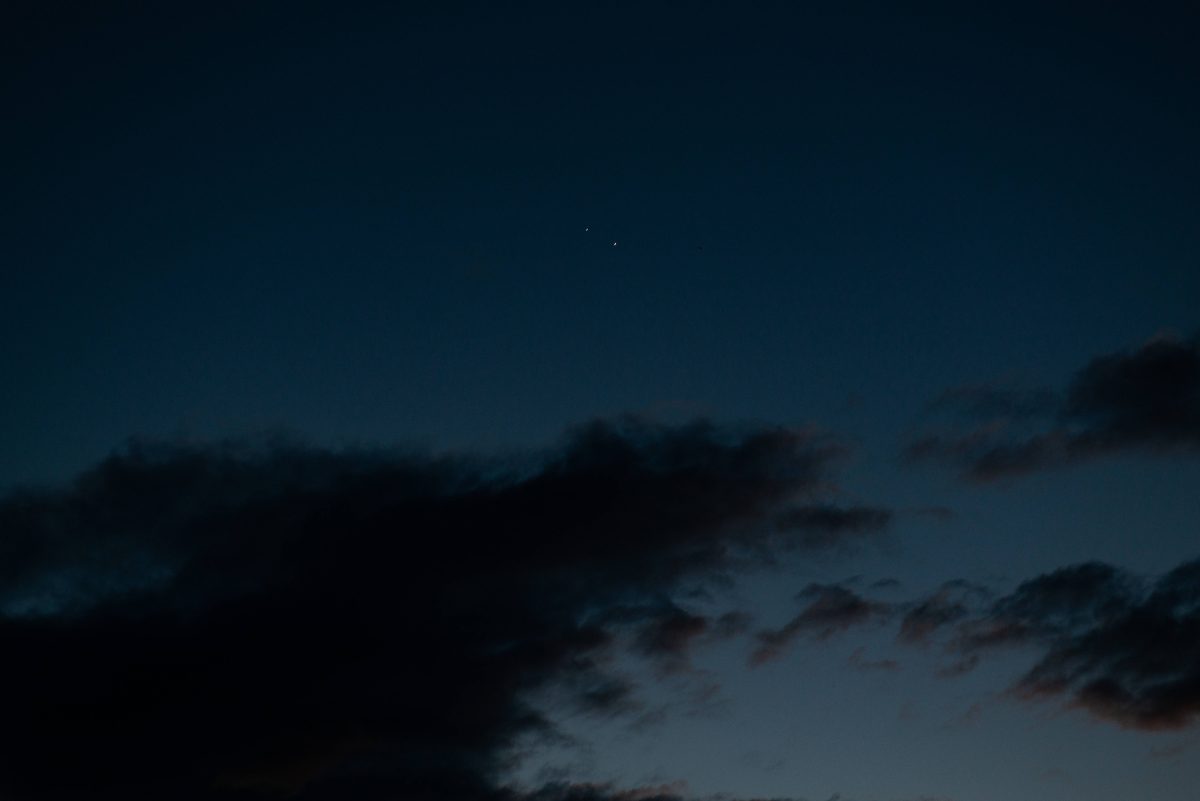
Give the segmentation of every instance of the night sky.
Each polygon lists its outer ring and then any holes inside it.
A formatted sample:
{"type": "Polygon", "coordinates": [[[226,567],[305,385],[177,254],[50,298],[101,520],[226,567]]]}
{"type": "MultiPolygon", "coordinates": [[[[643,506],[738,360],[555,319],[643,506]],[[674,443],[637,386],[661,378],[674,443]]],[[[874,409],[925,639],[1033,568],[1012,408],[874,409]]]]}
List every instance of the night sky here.
{"type": "Polygon", "coordinates": [[[1200,12],[1183,4],[603,3],[18,3],[0,11],[0,799],[7,801],[747,801],[1194,801],[1200,781],[1200,12]]]}

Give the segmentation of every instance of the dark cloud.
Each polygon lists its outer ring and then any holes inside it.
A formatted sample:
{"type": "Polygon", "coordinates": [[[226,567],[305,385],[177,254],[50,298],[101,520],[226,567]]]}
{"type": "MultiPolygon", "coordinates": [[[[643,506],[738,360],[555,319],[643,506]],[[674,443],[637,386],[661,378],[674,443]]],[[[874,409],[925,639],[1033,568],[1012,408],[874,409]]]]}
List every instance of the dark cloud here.
{"type": "Polygon", "coordinates": [[[971,602],[987,595],[987,591],[981,586],[962,580],[954,580],[945,583],[933,594],[909,605],[901,620],[899,640],[911,644],[924,644],[938,631],[967,617],[971,610],[971,602]]]}
{"type": "Polygon", "coordinates": [[[749,629],[752,619],[749,614],[739,611],[731,611],[716,617],[709,617],[689,612],[676,606],[672,606],[659,614],[640,623],[633,642],[633,651],[658,662],[660,668],[667,672],[681,672],[690,668],[690,654],[697,645],[725,640],[742,634],[749,629]]]}
{"type": "Polygon", "coordinates": [[[734,611],[725,613],[716,619],[712,632],[714,637],[721,639],[726,639],[738,636],[749,630],[753,621],[752,616],[748,613],[740,611],[734,611]]]}
{"type": "Polygon", "coordinates": [[[921,602],[905,614],[901,622],[900,639],[910,643],[922,643],[927,641],[932,634],[940,628],[958,621],[968,614],[967,606],[940,593],[921,602]]]}
{"type": "Polygon", "coordinates": [[[1143,729],[1180,728],[1200,716],[1200,562],[1185,563],[1147,587],[1128,574],[1105,564],[1089,563],[1061,569],[1021,584],[1014,592],[997,600],[985,616],[963,623],[956,647],[970,665],[986,652],[1003,645],[1026,644],[1042,649],[1038,661],[1013,688],[1017,695],[1028,698],[1056,698],[1125,727],[1143,729]]]}
{"type": "Polygon", "coordinates": [[[955,408],[982,421],[976,428],[929,434],[914,440],[905,451],[910,458],[944,461],[958,466],[969,479],[984,481],[1067,464],[1124,451],[1171,453],[1200,451],[1200,339],[1158,338],[1131,352],[1117,353],[1094,359],[1075,376],[1062,399],[1052,403],[1053,394],[1040,392],[1018,395],[984,387],[953,391],[934,403],[939,408],[955,408]]]}
{"type": "Polygon", "coordinates": [[[966,674],[972,672],[978,665],[980,660],[977,654],[971,654],[941,667],[937,669],[936,674],[939,678],[952,679],[966,674]]]}
{"type": "Polygon", "coordinates": [[[763,631],[757,634],[758,646],[750,656],[751,665],[759,665],[776,658],[796,639],[804,635],[815,640],[826,640],[838,633],[886,615],[891,610],[888,605],[870,601],[841,585],[811,584],[797,596],[808,603],[805,608],[783,626],[777,629],[763,631]]]}
{"type": "Polygon", "coordinates": [[[798,547],[809,550],[828,550],[848,546],[868,535],[876,534],[888,526],[893,516],[889,509],[865,506],[843,507],[826,504],[815,504],[790,508],[781,514],[776,521],[781,531],[791,534],[791,541],[798,547]]]}
{"type": "Polygon", "coordinates": [[[672,784],[640,787],[622,790],[606,784],[577,783],[548,785],[534,792],[516,797],[512,801],[573,801],[684,801],[686,788],[679,784],[672,784]]]}
{"type": "Polygon", "coordinates": [[[712,633],[715,624],[709,618],[676,608],[666,614],[643,624],[635,637],[634,644],[635,651],[656,661],[662,671],[670,673],[686,671],[690,665],[690,652],[696,643],[712,633]]]}
{"type": "MultiPolygon", "coordinates": [[[[623,419],[584,426],[554,452],[510,463],[380,453],[334,453],[286,445],[258,449],[132,448],[101,463],[64,490],[13,495],[0,503],[0,694],[0,796],[18,801],[76,798],[137,799],[478,799],[506,797],[496,784],[515,740],[553,733],[530,697],[555,689],[589,710],[624,709],[632,688],[607,672],[605,655],[624,626],[640,627],[639,646],[653,653],[684,653],[697,636],[746,626],[739,616],[709,620],[670,608],[672,594],[744,565],[772,546],[774,516],[823,485],[836,448],[812,434],[777,428],[732,431],[705,423],[666,428],[623,419]]],[[[566,790],[545,799],[589,797],[566,790]]]]}

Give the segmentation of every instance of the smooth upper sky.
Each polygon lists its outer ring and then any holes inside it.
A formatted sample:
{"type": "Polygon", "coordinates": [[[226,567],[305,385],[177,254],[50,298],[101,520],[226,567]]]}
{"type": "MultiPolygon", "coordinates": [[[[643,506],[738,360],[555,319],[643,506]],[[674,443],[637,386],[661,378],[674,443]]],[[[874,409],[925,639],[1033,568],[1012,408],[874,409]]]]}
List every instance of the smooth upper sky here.
{"type": "Polygon", "coordinates": [[[0,676],[55,707],[44,726],[32,700],[0,736],[0,796],[27,801],[76,797],[50,754],[72,754],[110,737],[104,757],[60,756],[98,798],[501,798],[512,801],[730,797],[910,801],[1186,801],[1200,784],[1200,15],[1179,5],[931,3],[17,3],[0,12],[0,643],[29,656],[0,676]],[[445,704],[396,700],[419,685],[445,704]],[[222,750],[221,725],[252,733],[222,750]]]}

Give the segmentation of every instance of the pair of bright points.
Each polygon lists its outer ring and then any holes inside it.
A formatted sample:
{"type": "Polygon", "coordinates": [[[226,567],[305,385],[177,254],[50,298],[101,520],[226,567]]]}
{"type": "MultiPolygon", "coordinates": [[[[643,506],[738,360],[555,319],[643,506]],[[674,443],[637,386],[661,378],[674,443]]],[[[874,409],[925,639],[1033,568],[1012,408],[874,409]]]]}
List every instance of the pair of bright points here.
{"type": "MultiPolygon", "coordinates": [[[[618,244],[618,242],[614,240],[611,244],[612,244],[612,247],[616,247],[618,244]]],[[[585,232],[586,232],[590,231],[590,227],[585,227],[585,232]]]]}

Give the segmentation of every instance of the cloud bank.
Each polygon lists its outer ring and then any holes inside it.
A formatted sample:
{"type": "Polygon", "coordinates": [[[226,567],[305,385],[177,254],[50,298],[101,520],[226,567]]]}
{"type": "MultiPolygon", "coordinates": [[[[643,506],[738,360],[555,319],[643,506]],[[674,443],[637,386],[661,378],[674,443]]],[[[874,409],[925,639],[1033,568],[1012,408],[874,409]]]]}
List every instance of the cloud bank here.
{"type": "MultiPolygon", "coordinates": [[[[1008,696],[1029,701],[1047,700],[1084,710],[1099,720],[1138,730],[1180,729],[1200,720],[1200,559],[1184,563],[1150,582],[1112,565],[1093,561],[1064,567],[1023,582],[1014,591],[998,596],[984,586],[960,579],[945,582],[934,593],[908,601],[886,602],[867,597],[841,584],[811,584],[797,596],[806,606],[782,627],[760,631],[748,660],[753,667],[778,658],[797,641],[821,642],[851,629],[874,623],[896,624],[896,641],[902,645],[941,649],[952,661],[937,672],[944,678],[959,677],[1002,649],[1023,649],[1034,653],[1034,664],[1009,687],[1008,696]]],[[[898,669],[896,659],[869,659],[861,646],[849,657],[852,668],[898,669]]]]}
{"type": "Polygon", "coordinates": [[[975,423],[967,428],[956,427],[916,438],[905,450],[909,458],[949,463],[972,481],[989,481],[1124,452],[1165,453],[1200,453],[1200,340],[1165,337],[1153,340],[1133,351],[1114,353],[1094,359],[1076,374],[1063,395],[1046,390],[1016,391],[982,384],[948,391],[933,402],[934,410],[956,412],[975,423]]]}
{"type": "Polygon", "coordinates": [[[1040,653],[1036,663],[1012,688],[1015,695],[1029,699],[1057,699],[1126,728],[1150,730],[1182,728],[1200,717],[1200,559],[1182,564],[1147,586],[1124,571],[1103,563],[1087,563],[1063,568],[1023,583],[1014,592],[997,600],[986,614],[961,625],[953,648],[972,658],[1004,646],[1018,644],[1036,647],[1040,653]]]}
{"type": "MultiPolygon", "coordinates": [[[[748,622],[738,614],[710,620],[681,610],[669,600],[678,590],[752,565],[777,548],[804,546],[776,517],[814,500],[840,450],[820,435],[783,428],[730,429],[703,422],[669,428],[628,419],[583,425],[552,451],[514,464],[380,452],[346,453],[285,446],[258,449],[134,447],[105,460],[64,490],[15,494],[0,502],[0,682],[0,796],[17,801],[89,799],[475,799],[516,797],[499,785],[514,741],[553,733],[551,724],[528,699],[535,692],[555,687],[582,709],[619,710],[633,692],[603,666],[618,631],[636,631],[635,648],[677,666],[695,641],[740,632],[748,622]]],[[[808,522],[826,531],[856,531],[862,521],[821,512],[808,522]]],[[[537,798],[591,798],[597,790],[550,788],[537,798]]]]}

